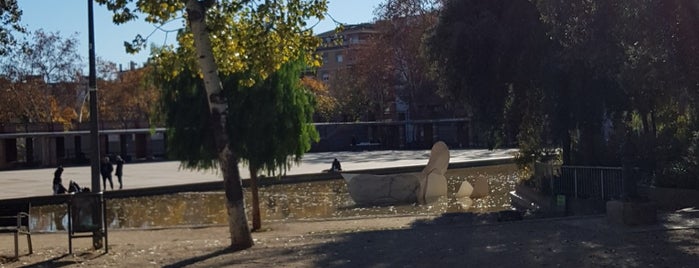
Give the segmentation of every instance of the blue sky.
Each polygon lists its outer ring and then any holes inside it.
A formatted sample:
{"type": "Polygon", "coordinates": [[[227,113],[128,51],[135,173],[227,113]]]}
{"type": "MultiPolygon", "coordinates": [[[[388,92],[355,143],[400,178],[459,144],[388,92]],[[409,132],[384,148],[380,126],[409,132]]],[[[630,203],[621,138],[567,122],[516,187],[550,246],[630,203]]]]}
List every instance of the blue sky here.
{"type": "MultiPolygon", "coordinates": [[[[76,32],[80,45],[78,49],[83,59],[84,65],[87,66],[88,43],[87,0],[18,0],[19,6],[23,10],[22,23],[31,31],[39,29],[50,32],[58,32],[62,35],[67,37],[76,32]]],[[[146,61],[149,55],[148,50],[133,55],[125,52],[123,42],[132,40],[138,34],[145,36],[149,35],[156,28],[152,25],[141,21],[115,26],[111,21],[111,15],[104,6],[94,4],[95,32],[95,42],[96,56],[123,65],[126,69],[129,62],[133,61],[140,64],[146,61]]],[[[339,22],[350,24],[370,22],[374,19],[373,11],[382,0],[329,0],[329,8],[328,13],[339,22]]],[[[175,41],[175,33],[166,34],[158,31],[149,38],[150,43],[162,44],[175,41]]],[[[328,18],[327,18],[314,27],[314,32],[319,33],[333,29],[336,25],[328,18]]],[[[176,22],[165,26],[164,29],[176,29],[181,27],[181,23],[176,22]]],[[[308,25],[312,25],[317,21],[309,21],[308,25]]]]}

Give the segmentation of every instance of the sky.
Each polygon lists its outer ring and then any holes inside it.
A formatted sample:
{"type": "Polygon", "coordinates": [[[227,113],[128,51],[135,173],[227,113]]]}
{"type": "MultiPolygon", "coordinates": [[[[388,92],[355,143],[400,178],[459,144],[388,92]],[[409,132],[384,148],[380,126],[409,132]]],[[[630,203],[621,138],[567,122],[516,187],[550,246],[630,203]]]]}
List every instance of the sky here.
{"type": "MultiPolygon", "coordinates": [[[[19,0],[18,3],[23,12],[21,23],[31,31],[42,29],[46,32],[59,32],[65,39],[75,33],[80,44],[78,51],[83,59],[83,64],[87,69],[88,55],[88,37],[87,0],[19,0]]],[[[156,29],[153,25],[142,21],[142,15],[139,21],[118,25],[112,24],[111,15],[106,8],[95,3],[93,7],[94,12],[95,46],[95,53],[97,57],[122,65],[124,69],[128,68],[129,62],[133,61],[140,65],[146,61],[149,55],[149,49],[145,49],[137,54],[130,54],[126,53],[123,45],[124,41],[132,41],[137,34],[144,36],[150,35],[156,29]]],[[[374,9],[384,0],[328,0],[328,14],[337,21],[346,24],[354,24],[374,21],[374,9]]],[[[167,34],[156,30],[148,42],[160,45],[176,41],[174,32],[167,34]]],[[[315,20],[307,21],[308,25],[318,24],[313,28],[315,33],[320,33],[334,29],[336,25],[327,15],[325,20],[319,22],[315,20]]],[[[165,25],[164,29],[171,30],[177,29],[182,27],[181,21],[165,25]]]]}

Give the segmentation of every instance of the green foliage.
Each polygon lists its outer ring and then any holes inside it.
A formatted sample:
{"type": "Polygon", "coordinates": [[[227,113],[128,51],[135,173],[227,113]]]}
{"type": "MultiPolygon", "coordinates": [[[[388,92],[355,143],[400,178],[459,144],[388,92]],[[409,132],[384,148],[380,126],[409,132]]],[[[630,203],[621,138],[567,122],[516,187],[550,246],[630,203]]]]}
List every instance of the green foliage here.
{"type": "MultiPolygon", "coordinates": [[[[228,111],[233,113],[241,104],[234,98],[245,97],[236,92],[250,92],[268,87],[280,79],[276,77],[273,82],[267,78],[291,60],[299,58],[310,66],[318,63],[311,52],[317,47],[319,40],[313,36],[311,30],[303,28],[306,18],[313,16],[321,16],[326,7],[326,1],[291,1],[265,1],[264,5],[255,1],[210,1],[206,19],[215,60],[219,75],[226,83],[223,94],[230,101],[228,111]],[[256,83],[267,84],[264,88],[257,87],[256,83]]],[[[206,144],[197,144],[191,137],[209,137],[213,127],[205,125],[218,123],[209,121],[209,117],[192,111],[199,111],[200,99],[206,104],[206,93],[200,84],[202,76],[198,65],[193,36],[189,29],[178,31],[179,46],[154,48],[149,62],[155,67],[153,75],[169,93],[163,95],[163,106],[167,114],[167,126],[176,128],[168,139],[172,156],[178,159],[183,159],[185,167],[198,168],[216,167],[215,152],[217,147],[210,147],[215,139],[208,138],[206,144]],[[195,101],[196,105],[187,107],[189,101],[195,101]],[[203,162],[197,164],[197,158],[203,162]]],[[[119,23],[135,19],[135,11],[147,14],[146,20],[155,23],[164,23],[185,13],[183,1],[144,1],[98,0],[114,12],[114,21],[119,23]],[[138,8],[133,10],[132,3],[138,8]]],[[[236,132],[249,125],[238,125],[237,120],[227,120],[227,127],[235,131],[230,134],[230,148],[244,148],[233,144],[241,140],[236,132]]],[[[145,38],[138,36],[128,47],[133,50],[140,49],[146,43],[145,38]]],[[[289,153],[308,150],[308,142],[300,142],[301,136],[297,136],[298,149],[289,153]]],[[[313,132],[303,126],[292,126],[312,137],[313,132]]],[[[302,104],[298,97],[290,97],[294,106],[302,104]]],[[[256,121],[264,119],[251,112],[256,121]]],[[[245,157],[247,153],[233,152],[237,155],[245,157]]],[[[292,119],[286,124],[302,122],[292,119]]],[[[278,148],[279,152],[289,150],[285,148],[278,148]]],[[[287,110],[283,116],[290,116],[287,110]]],[[[232,113],[232,118],[240,114],[232,113]]]]}
{"type": "Polygon", "coordinates": [[[155,81],[163,91],[161,95],[161,106],[165,112],[165,121],[167,128],[167,152],[170,157],[180,160],[183,167],[190,169],[209,169],[217,167],[218,156],[216,150],[207,102],[202,80],[195,75],[193,71],[185,69],[172,79],[159,79],[155,81]]]}
{"type": "Polygon", "coordinates": [[[311,142],[318,142],[319,136],[312,123],[314,101],[312,93],[301,86],[299,77],[306,65],[300,59],[286,64],[266,79],[258,82],[252,87],[241,86],[237,77],[228,77],[224,85],[229,103],[228,124],[232,147],[244,161],[256,170],[261,170],[271,174],[287,171],[292,163],[300,161],[302,155],[311,148],[311,142]]]}
{"type": "Polygon", "coordinates": [[[695,189],[699,190],[699,132],[694,132],[689,141],[689,145],[687,148],[686,153],[664,164],[659,170],[660,175],[656,177],[654,181],[654,185],[659,187],[682,188],[695,189]]]}
{"type": "Polygon", "coordinates": [[[535,7],[526,0],[509,1],[505,0],[487,1],[469,0],[465,1],[445,1],[438,23],[426,40],[426,52],[432,61],[433,68],[439,78],[440,88],[444,93],[454,98],[465,102],[473,116],[476,130],[485,134],[484,140],[493,147],[497,140],[505,141],[515,138],[522,114],[520,109],[524,104],[529,90],[538,90],[543,82],[543,76],[555,67],[547,57],[552,47],[545,34],[545,29],[538,19],[539,15],[535,7]],[[510,129],[505,129],[506,119],[504,113],[510,113],[509,121],[510,129]]]}
{"type": "Polygon", "coordinates": [[[696,33],[699,21],[696,17],[699,7],[691,0],[634,0],[628,1],[574,0],[570,1],[536,0],[530,2],[535,9],[523,1],[455,1],[446,1],[438,26],[427,41],[428,50],[442,83],[441,88],[469,104],[482,132],[502,133],[506,137],[516,133],[521,155],[517,159],[524,163],[547,158],[549,153],[561,150],[563,163],[583,165],[620,165],[622,161],[630,161],[654,177],[656,184],[689,187],[696,187],[697,173],[696,163],[697,123],[699,92],[699,37],[696,33]],[[633,146],[633,153],[625,152],[633,146]]]}
{"type": "MultiPolygon", "coordinates": [[[[229,105],[227,124],[231,147],[243,161],[256,168],[271,173],[287,170],[292,163],[300,161],[302,155],[310,149],[311,143],[320,139],[312,121],[314,100],[312,94],[300,85],[299,75],[305,66],[300,60],[285,65],[278,71],[266,79],[258,82],[253,86],[241,85],[239,76],[229,76],[225,78],[224,88],[229,105]]],[[[209,169],[217,167],[218,161],[210,121],[203,83],[192,71],[185,69],[173,79],[156,80],[163,90],[161,105],[166,113],[168,156],[181,161],[184,168],[197,169],[209,169]]]]}
{"type": "MultiPolygon", "coordinates": [[[[321,41],[313,35],[312,29],[306,28],[306,20],[312,17],[323,18],[323,14],[327,8],[327,1],[284,0],[262,1],[250,0],[246,1],[200,1],[201,4],[207,4],[206,20],[218,70],[221,75],[236,75],[244,72],[251,76],[240,76],[248,86],[256,81],[264,78],[279,69],[284,63],[303,56],[305,61],[312,66],[320,65],[317,57],[313,52],[321,41]]],[[[156,25],[166,23],[177,18],[186,17],[185,1],[177,0],[95,0],[113,12],[113,21],[118,24],[137,19],[139,14],[145,14],[145,20],[156,25]]],[[[171,70],[170,76],[174,76],[185,67],[197,71],[193,34],[186,28],[178,32],[178,46],[179,59],[188,65],[171,70]]],[[[146,47],[148,37],[137,35],[134,39],[125,43],[126,51],[136,52],[146,47]]]]}

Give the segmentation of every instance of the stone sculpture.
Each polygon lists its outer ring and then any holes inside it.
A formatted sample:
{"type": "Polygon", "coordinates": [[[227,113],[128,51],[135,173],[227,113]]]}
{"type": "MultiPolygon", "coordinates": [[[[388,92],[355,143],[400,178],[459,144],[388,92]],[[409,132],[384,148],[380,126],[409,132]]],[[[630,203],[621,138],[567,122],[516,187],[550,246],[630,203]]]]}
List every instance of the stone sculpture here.
{"type": "Polygon", "coordinates": [[[385,175],[361,174],[356,174],[342,173],[343,177],[347,182],[350,195],[356,204],[365,205],[389,205],[418,203],[423,204],[432,202],[442,196],[447,196],[447,181],[445,175],[448,168],[450,156],[448,148],[444,142],[438,142],[433,145],[429,160],[425,168],[420,173],[408,173],[385,175]]]}
{"type": "Polygon", "coordinates": [[[456,193],[454,195],[456,204],[460,205],[460,209],[465,210],[472,206],[473,202],[473,198],[480,198],[485,197],[489,195],[489,190],[488,178],[480,177],[476,178],[473,185],[467,181],[463,181],[456,193]]]}

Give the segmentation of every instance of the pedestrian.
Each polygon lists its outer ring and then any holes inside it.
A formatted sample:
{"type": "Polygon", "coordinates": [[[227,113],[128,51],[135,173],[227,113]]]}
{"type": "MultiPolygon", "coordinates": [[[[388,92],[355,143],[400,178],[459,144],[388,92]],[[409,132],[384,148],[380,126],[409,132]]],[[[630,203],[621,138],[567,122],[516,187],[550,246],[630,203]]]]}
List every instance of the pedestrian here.
{"type": "Polygon", "coordinates": [[[60,164],[54,173],[53,186],[53,193],[54,195],[58,194],[62,194],[67,192],[67,190],[62,184],[62,179],[61,177],[64,169],[60,164]]]}
{"type": "Polygon", "coordinates": [[[115,175],[117,176],[119,184],[119,189],[122,189],[123,187],[122,181],[123,171],[123,166],[125,161],[124,161],[120,155],[117,155],[116,158],[116,168],[115,175]]]}
{"type": "Polygon", "coordinates": [[[108,180],[110,184],[110,187],[113,191],[113,186],[112,175],[113,167],[110,161],[110,160],[109,156],[105,157],[100,166],[100,169],[103,180],[104,188],[105,191],[106,189],[106,184],[108,180]]]}

